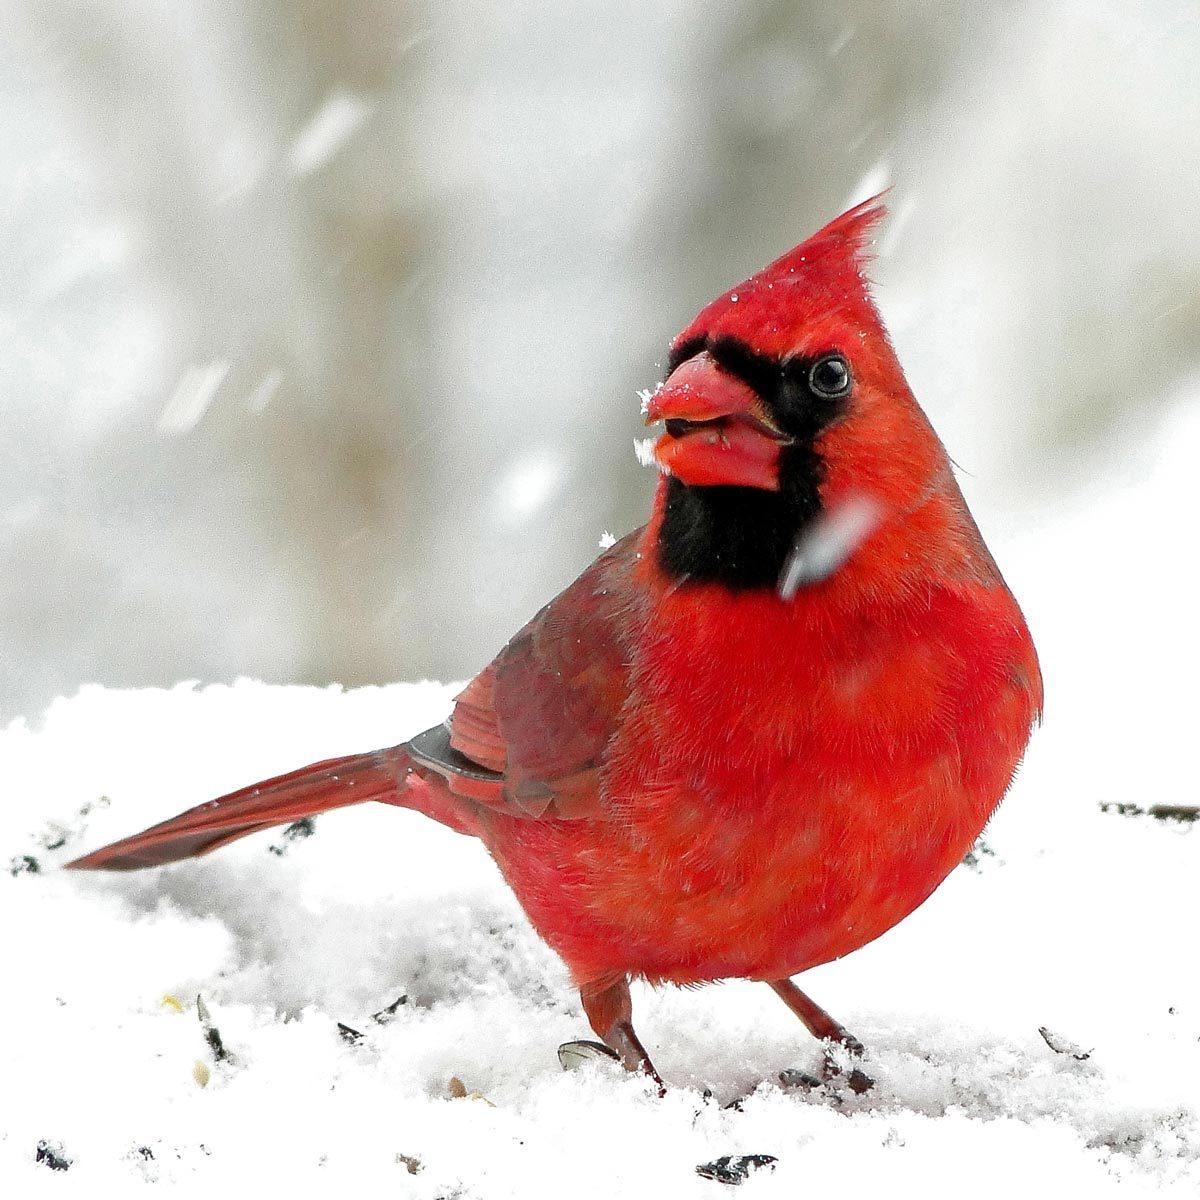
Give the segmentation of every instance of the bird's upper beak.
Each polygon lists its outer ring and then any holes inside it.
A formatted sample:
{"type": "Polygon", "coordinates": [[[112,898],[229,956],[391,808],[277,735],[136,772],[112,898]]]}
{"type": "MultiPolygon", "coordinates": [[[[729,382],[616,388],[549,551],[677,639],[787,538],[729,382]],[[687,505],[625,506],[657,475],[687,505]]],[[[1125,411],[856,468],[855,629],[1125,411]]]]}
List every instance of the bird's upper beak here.
{"type": "Polygon", "coordinates": [[[647,424],[664,421],[667,428],[654,444],[654,457],[664,470],[686,484],[696,486],[742,486],[774,491],[779,489],[779,452],[790,439],[771,421],[761,397],[750,385],[722,368],[706,350],[690,358],[677,367],[651,397],[646,412],[647,424]]]}

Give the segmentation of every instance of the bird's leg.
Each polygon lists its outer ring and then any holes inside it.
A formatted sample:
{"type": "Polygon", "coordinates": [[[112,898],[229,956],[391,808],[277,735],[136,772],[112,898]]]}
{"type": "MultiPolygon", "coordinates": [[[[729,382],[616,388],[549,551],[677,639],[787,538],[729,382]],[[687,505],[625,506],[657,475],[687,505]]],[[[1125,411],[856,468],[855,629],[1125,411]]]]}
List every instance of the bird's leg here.
{"type": "MultiPolygon", "coordinates": [[[[785,979],[768,982],[770,986],[816,1038],[842,1046],[854,1057],[861,1057],[865,1051],[862,1043],[796,986],[791,980],[785,979]]],[[[863,1072],[855,1067],[847,1078],[848,1085],[855,1093],[865,1091],[873,1085],[873,1081],[863,1072]]],[[[826,1060],[826,1075],[841,1074],[840,1070],[827,1053],[826,1060]]]]}
{"type": "Polygon", "coordinates": [[[664,1091],[664,1084],[633,1028],[631,995],[627,978],[623,978],[607,987],[584,987],[579,990],[584,1011],[595,1033],[616,1053],[627,1070],[635,1072],[640,1071],[648,1075],[658,1084],[660,1091],[664,1091]]]}
{"type": "Polygon", "coordinates": [[[861,1056],[865,1050],[861,1042],[804,993],[789,978],[770,982],[769,985],[818,1040],[828,1040],[844,1047],[853,1055],[861,1056]]]}

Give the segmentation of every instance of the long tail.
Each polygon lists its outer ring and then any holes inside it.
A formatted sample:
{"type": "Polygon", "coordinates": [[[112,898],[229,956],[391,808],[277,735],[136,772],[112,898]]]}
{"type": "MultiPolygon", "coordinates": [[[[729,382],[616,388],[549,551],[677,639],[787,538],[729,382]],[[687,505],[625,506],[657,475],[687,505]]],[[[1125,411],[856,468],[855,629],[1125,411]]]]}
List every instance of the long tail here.
{"type": "Polygon", "coordinates": [[[206,853],[241,837],[325,811],[375,800],[402,804],[411,759],[404,746],[396,747],[319,762],[231,793],[191,809],[171,819],[66,864],[71,869],[131,870],[159,865],[206,853]]]}

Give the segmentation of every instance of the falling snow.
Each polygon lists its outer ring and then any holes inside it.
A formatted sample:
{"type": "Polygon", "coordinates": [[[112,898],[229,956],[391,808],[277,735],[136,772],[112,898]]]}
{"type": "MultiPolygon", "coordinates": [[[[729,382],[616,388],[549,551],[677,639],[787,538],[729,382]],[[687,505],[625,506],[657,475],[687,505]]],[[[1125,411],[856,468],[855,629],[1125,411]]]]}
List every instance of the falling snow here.
{"type": "Polygon", "coordinates": [[[310,174],[322,168],[339,152],[374,111],[374,104],[343,89],[338,89],[330,95],[299,132],[290,147],[289,164],[296,175],[310,174]]]}

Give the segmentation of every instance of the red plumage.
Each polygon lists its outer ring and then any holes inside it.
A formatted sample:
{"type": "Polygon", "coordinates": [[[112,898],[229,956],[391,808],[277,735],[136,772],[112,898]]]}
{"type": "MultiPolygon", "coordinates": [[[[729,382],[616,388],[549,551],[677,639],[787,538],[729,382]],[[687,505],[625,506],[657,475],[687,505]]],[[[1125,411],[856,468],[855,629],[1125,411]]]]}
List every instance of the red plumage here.
{"type": "Polygon", "coordinates": [[[569,964],[595,1030],[630,1064],[652,1069],[630,1023],[628,979],[689,984],[733,976],[769,981],[815,1034],[853,1040],[791,984],[787,977],[857,949],[915,909],[962,859],[1006,790],[1041,708],[1041,679],[1029,632],[962,499],[941,444],[911,395],[863,279],[863,242],[882,210],[871,202],[851,210],[756,275],[708,305],[672,344],[671,375],[652,399],[650,417],[668,422],[655,450],[664,468],[649,523],[613,547],[523,629],[460,695],[446,732],[430,731],[402,747],[316,765],[213,802],[71,864],[122,869],[170,862],[278,822],[371,798],[410,807],[484,841],[540,934],[569,964]],[[836,568],[785,599],[774,585],[787,548],[823,514],[865,500],[877,516],[873,529],[845,549],[836,568]]]}

